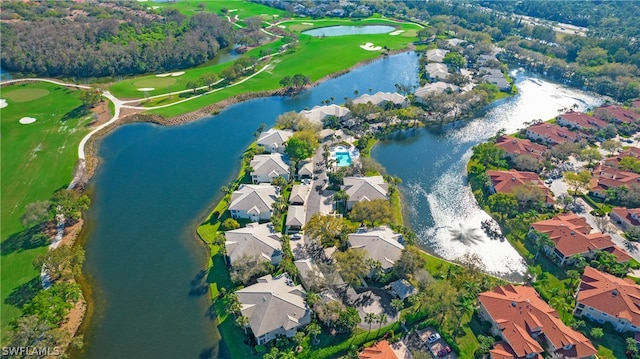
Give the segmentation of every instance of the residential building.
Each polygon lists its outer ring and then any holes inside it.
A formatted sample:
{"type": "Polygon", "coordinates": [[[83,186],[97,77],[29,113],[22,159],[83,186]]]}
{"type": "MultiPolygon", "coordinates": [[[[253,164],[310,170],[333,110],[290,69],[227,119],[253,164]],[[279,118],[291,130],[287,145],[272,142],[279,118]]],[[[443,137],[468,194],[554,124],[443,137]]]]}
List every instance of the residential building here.
{"type": "Polygon", "coordinates": [[[480,294],[479,299],[479,315],[490,323],[492,335],[499,335],[505,342],[499,342],[491,353],[492,358],[507,358],[511,359],[530,358],[539,358],[545,350],[555,357],[570,358],[596,358],[597,351],[589,340],[582,334],[566,326],[558,317],[558,313],[545,302],[532,287],[508,284],[480,294]]]}
{"type": "Polygon", "coordinates": [[[450,47],[451,46],[460,46],[465,43],[466,43],[466,41],[458,38],[454,38],[446,40],[450,47]]]}
{"type": "Polygon", "coordinates": [[[616,330],[621,332],[630,331],[636,332],[640,331],[640,287],[630,279],[622,279],[606,273],[601,272],[591,267],[586,267],[576,296],[576,306],[573,313],[577,316],[581,316],[600,323],[610,322],[616,330]]]}
{"type": "Polygon", "coordinates": [[[577,142],[586,136],[584,134],[577,131],[572,131],[569,129],[550,123],[542,123],[530,126],[526,129],[526,137],[531,140],[541,142],[548,145],[555,145],[566,142],[577,142]]]}
{"type": "Polygon", "coordinates": [[[312,178],[313,176],[314,166],[312,160],[307,160],[305,161],[301,161],[299,166],[298,173],[298,178],[312,178]]]}
{"type": "Polygon", "coordinates": [[[415,92],[416,99],[419,101],[423,101],[423,98],[428,95],[434,93],[442,93],[448,91],[455,92],[459,92],[460,88],[458,86],[441,81],[436,82],[428,83],[422,87],[418,88],[415,92]]]}
{"type": "Polygon", "coordinates": [[[388,184],[384,182],[383,176],[373,176],[371,177],[345,177],[343,180],[344,185],[340,188],[348,194],[347,205],[347,209],[350,211],[355,203],[363,201],[369,201],[377,199],[387,199],[388,193],[388,184]]]}
{"type": "Polygon", "coordinates": [[[403,96],[397,93],[382,92],[378,92],[372,95],[364,94],[357,98],[351,101],[354,104],[362,104],[371,103],[378,106],[383,107],[390,103],[395,106],[402,107],[407,107],[408,103],[407,99],[403,96]]]}
{"type": "Polygon", "coordinates": [[[344,107],[339,106],[335,104],[329,104],[331,105],[319,106],[315,106],[310,110],[304,110],[299,113],[304,116],[312,122],[318,124],[322,124],[324,119],[328,116],[334,116],[341,120],[345,120],[351,118],[351,114],[350,110],[344,107]]]}
{"type": "Polygon", "coordinates": [[[592,228],[587,222],[586,218],[573,213],[561,213],[549,220],[536,222],[531,225],[531,228],[537,231],[548,235],[555,244],[554,248],[547,248],[545,251],[556,258],[560,265],[565,265],[572,255],[582,255],[588,258],[593,256],[596,251],[606,251],[615,255],[619,262],[627,262],[632,258],[614,243],[609,235],[598,232],[593,232],[592,228]]]}
{"type": "Polygon", "coordinates": [[[632,172],[622,170],[617,168],[599,165],[593,170],[593,176],[589,185],[589,192],[593,195],[602,198],[607,198],[607,189],[614,189],[623,186],[628,188],[632,185],[640,185],[640,175],[632,172]]]}
{"type": "Polygon", "coordinates": [[[358,355],[358,359],[398,359],[398,357],[393,350],[386,339],[382,341],[378,342],[369,347],[363,349],[358,355]]]}
{"type": "Polygon", "coordinates": [[[621,125],[634,123],[640,120],[640,113],[635,112],[632,110],[613,105],[604,105],[594,110],[594,115],[599,118],[603,120],[621,125]]]}
{"type": "Polygon", "coordinates": [[[271,153],[284,153],[285,145],[286,141],[293,135],[293,132],[288,130],[278,130],[273,128],[261,133],[257,141],[257,144],[264,147],[267,152],[271,153]]]}
{"type": "Polygon", "coordinates": [[[445,80],[448,78],[449,74],[447,66],[441,63],[430,63],[425,66],[425,70],[429,77],[429,80],[433,82],[440,80],[445,80]]]}
{"type": "Polygon", "coordinates": [[[478,71],[481,77],[487,82],[495,85],[502,91],[507,91],[511,89],[511,84],[508,83],[504,75],[500,69],[496,69],[488,67],[480,67],[478,71]]]}
{"type": "Polygon", "coordinates": [[[627,157],[631,157],[637,159],[635,160],[640,160],[640,148],[635,147],[631,147],[627,149],[620,151],[617,156],[606,158],[603,162],[606,166],[618,167],[619,163],[623,158],[627,157]]]}
{"type": "Polygon", "coordinates": [[[588,115],[582,112],[575,112],[571,111],[566,113],[558,115],[556,118],[557,123],[562,126],[583,131],[590,132],[595,132],[607,125],[608,123],[593,116],[588,115]]]}
{"type": "Polygon", "coordinates": [[[300,285],[295,285],[286,273],[276,277],[269,275],[259,278],[256,284],[236,291],[241,307],[241,314],[249,319],[249,325],[258,344],[264,344],[274,339],[279,335],[283,335],[289,338],[293,337],[298,330],[310,323],[311,319],[311,311],[304,300],[306,293],[300,285]]]}
{"type": "Polygon", "coordinates": [[[609,215],[612,222],[621,226],[625,231],[634,228],[640,229],[640,209],[638,208],[615,207],[611,211],[609,215]]]}
{"type": "Polygon", "coordinates": [[[268,184],[252,185],[242,184],[237,191],[233,192],[229,208],[232,218],[237,219],[248,219],[253,222],[266,221],[270,219],[273,213],[272,207],[280,193],[279,188],[268,184]]]}
{"type": "Polygon", "coordinates": [[[288,181],[289,179],[289,167],[287,163],[283,158],[283,155],[278,153],[272,153],[274,154],[260,155],[256,155],[250,163],[250,167],[253,169],[250,174],[254,184],[261,183],[271,183],[276,177],[282,177],[288,181]]]}
{"type": "Polygon", "coordinates": [[[257,256],[259,261],[268,261],[275,266],[282,260],[281,235],[275,231],[271,223],[257,224],[259,223],[250,223],[245,227],[225,232],[225,244],[227,255],[231,265],[239,258],[243,256],[257,256]]]}
{"type": "Polygon", "coordinates": [[[483,54],[479,56],[477,61],[477,65],[484,66],[491,68],[495,68],[500,66],[500,62],[496,57],[495,55],[491,54],[483,54]]]}
{"type": "Polygon", "coordinates": [[[527,139],[521,139],[514,137],[505,135],[498,138],[496,142],[496,146],[503,149],[509,158],[514,159],[518,156],[523,155],[527,155],[532,157],[539,162],[544,162],[546,155],[548,152],[548,148],[539,144],[534,143],[527,139]]]}
{"type": "Polygon", "coordinates": [[[292,231],[301,230],[304,225],[305,226],[307,213],[306,212],[306,206],[292,205],[288,207],[288,210],[285,224],[287,231],[292,231]]]}
{"type": "Polygon", "coordinates": [[[531,353],[524,357],[518,356],[507,342],[503,341],[499,341],[494,344],[494,346],[489,352],[489,358],[492,359],[543,359],[543,356],[539,354],[531,353]]]}
{"type": "Polygon", "coordinates": [[[365,249],[367,257],[380,262],[383,270],[390,270],[398,259],[399,259],[404,248],[401,235],[392,231],[389,227],[385,226],[368,230],[361,230],[356,233],[352,233],[348,235],[351,248],[365,249]]]}
{"type": "Polygon", "coordinates": [[[417,289],[406,280],[405,279],[401,279],[391,282],[389,285],[391,292],[397,296],[398,298],[403,300],[409,297],[418,293],[417,289]]]}
{"type": "Polygon", "coordinates": [[[549,189],[542,182],[537,174],[532,172],[518,171],[514,169],[507,171],[488,170],[487,173],[492,183],[492,192],[497,193],[512,193],[515,188],[522,186],[533,186],[539,188],[543,194],[545,203],[550,206],[554,205],[554,200],[553,195],[549,189]]]}
{"type": "Polygon", "coordinates": [[[303,184],[293,185],[290,195],[289,200],[289,204],[294,205],[303,205],[306,201],[310,193],[311,187],[310,185],[303,184]]]}
{"type": "Polygon", "coordinates": [[[298,277],[301,283],[305,289],[310,291],[316,289],[312,287],[317,285],[316,277],[324,278],[323,274],[318,267],[310,258],[303,259],[294,261],[294,264],[298,270],[298,277]]]}
{"type": "Polygon", "coordinates": [[[449,50],[441,49],[431,49],[426,52],[426,57],[428,62],[430,62],[441,63],[443,60],[446,54],[449,53],[449,50]]]}

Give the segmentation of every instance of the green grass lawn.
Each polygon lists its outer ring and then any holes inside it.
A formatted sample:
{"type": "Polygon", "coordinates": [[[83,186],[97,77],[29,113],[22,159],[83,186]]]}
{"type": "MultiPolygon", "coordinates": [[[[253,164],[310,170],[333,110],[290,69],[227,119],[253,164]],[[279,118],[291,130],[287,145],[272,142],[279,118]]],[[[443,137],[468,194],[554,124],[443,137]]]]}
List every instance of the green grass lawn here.
{"type": "Polygon", "coordinates": [[[46,247],[21,250],[21,241],[17,235],[23,231],[20,219],[26,204],[36,201],[48,199],[55,190],[66,187],[72,178],[74,165],[77,159],[77,146],[81,139],[88,131],[87,125],[91,120],[91,115],[84,115],[79,118],[77,109],[83,104],[79,99],[80,92],[48,83],[32,83],[2,87],[1,97],[7,100],[8,106],[0,110],[1,123],[0,130],[2,134],[1,153],[2,170],[1,223],[2,253],[1,264],[2,334],[5,334],[10,321],[20,315],[20,309],[6,302],[12,292],[39,275],[32,265],[33,257],[45,251],[46,247]],[[22,117],[32,117],[36,119],[35,124],[23,125],[18,122],[22,117]]]}
{"type": "Polygon", "coordinates": [[[234,17],[237,15],[241,19],[254,16],[260,16],[266,21],[277,20],[278,17],[288,16],[287,12],[282,10],[259,4],[253,3],[246,1],[231,0],[229,1],[180,1],[175,3],[159,2],[148,3],[150,5],[171,8],[175,8],[183,14],[189,16],[196,14],[201,12],[200,4],[205,4],[205,11],[222,15],[221,10],[224,9],[229,10],[228,15],[234,17]]]}

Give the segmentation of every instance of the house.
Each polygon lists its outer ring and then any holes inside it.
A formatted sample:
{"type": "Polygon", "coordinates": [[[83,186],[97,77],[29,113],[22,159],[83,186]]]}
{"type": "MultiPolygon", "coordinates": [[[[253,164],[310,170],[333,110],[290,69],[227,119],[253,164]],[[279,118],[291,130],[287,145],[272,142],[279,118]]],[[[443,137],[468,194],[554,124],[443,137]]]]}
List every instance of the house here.
{"type": "Polygon", "coordinates": [[[367,257],[380,262],[382,269],[387,270],[391,269],[397,260],[399,259],[404,248],[401,235],[393,232],[389,227],[384,226],[375,229],[358,231],[357,233],[352,233],[348,235],[349,241],[351,248],[356,248],[366,250],[367,257]]]}
{"type": "Polygon", "coordinates": [[[345,177],[343,180],[344,185],[340,188],[348,194],[347,205],[347,209],[351,210],[354,204],[361,201],[369,201],[377,199],[387,199],[388,193],[388,184],[384,182],[383,176],[373,176],[371,177],[345,177]]]}
{"type": "Polygon", "coordinates": [[[422,98],[430,94],[435,93],[442,93],[448,91],[457,92],[461,89],[458,86],[441,81],[436,82],[428,83],[423,86],[419,88],[415,91],[415,95],[418,101],[422,100],[422,98]]]}
{"type": "Polygon", "coordinates": [[[306,290],[310,290],[317,285],[316,277],[323,278],[325,277],[318,267],[310,258],[303,259],[294,261],[294,264],[298,270],[298,276],[301,283],[306,290]]]}
{"type": "Polygon", "coordinates": [[[493,348],[489,352],[489,358],[492,359],[543,359],[542,355],[534,353],[530,353],[528,356],[522,357],[517,356],[517,355],[511,347],[507,342],[501,340],[495,343],[493,348]]]}
{"type": "Polygon", "coordinates": [[[636,228],[640,229],[640,209],[636,208],[616,207],[611,210],[609,215],[612,222],[621,225],[624,230],[628,230],[632,228],[636,228]]]}
{"type": "Polygon", "coordinates": [[[358,359],[398,359],[398,357],[393,350],[387,340],[382,341],[378,342],[369,347],[363,349],[358,355],[358,359]]]}
{"type": "Polygon", "coordinates": [[[603,162],[605,165],[613,167],[618,167],[619,162],[626,157],[631,157],[637,159],[635,160],[640,160],[640,148],[635,147],[631,147],[627,149],[620,151],[617,156],[606,158],[603,162]]]}
{"type": "Polygon", "coordinates": [[[540,189],[544,196],[545,197],[544,202],[550,206],[554,205],[554,200],[553,195],[549,189],[542,182],[537,174],[533,172],[518,171],[513,169],[506,171],[489,170],[487,173],[492,183],[492,192],[497,193],[511,193],[516,188],[522,186],[534,186],[540,189]]]}
{"type": "Polygon", "coordinates": [[[604,105],[594,110],[594,114],[597,118],[620,125],[625,124],[631,124],[637,122],[640,118],[640,114],[631,110],[622,108],[618,106],[612,105],[604,105]]]}
{"type": "Polygon", "coordinates": [[[571,111],[557,116],[556,120],[559,125],[569,128],[589,132],[595,132],[603,128],[608,124],[608,123],[593,116],[588,115],[582,112],[575,112],[571,111]]]}
{"type": "Polygon", "coordinates": [[[225,232],[225,244],[227,255],[231,265],[239,258],[243,256],[257,256],[260,261],[268,261],[275,266],[282,260],[281,235],[275,231],[271,223],[257,224],[259,223],[249,223],[246,227],[228,231],[225,232]]]}
{"type": "Polygon", "coordinates": [[[283,155],[278,153],[272,153],[274,154],[260,155],[256,155],[250,163],[250,167],[253,169],[250,174],[254,184],[261,183],[271,183],[276,177],[282,177],[286,180],[289,181],[289,167],[283,158],[283,155]]]}
{"type": "Polygon", "coordinates": [[[583,273],[576,297],[576,306],[574,310],[574,315],[584,317],[602,324],[606,322],[611,323],[616,330],[620,332],[631,331],[640,332],[640,286],[636,284],[630,279],[623,279],[597,270],[587,265],[583,273]]]}
{"type": "Polygon", "coordinates": [[[305,206],[291,205],[288,209],[285,225],[288,231],[294,230],[300,230],[305,225],[306,221],[306,217],[307,215],[305,206]]]}
{"type": "Polygon", "coordinates": [[[536,222],[531,225],[531,228],[537,231],[548,235],[555,244],[554,248],[547,248],[546,251],[551,255],[555,256],[560,265],[565,265],[572,255],[582,255],[588,258],[593,256],[596,251],[606,251],[615,255],[619,262],[628,262],[631,258],[626,252],[614,244],[610,236],[599,232],[592,233],[592,228],[587,222],[586,218],[572,213],[563,213],[556,216],[549,220],[536,222]]]}
{"type": "Polygon", "coordinates": [[[500,62],[496,57],[495,55],[491,54],[482,54],[478,57],[477,64],[481,66],[485,66],[491,68],[498,67],[500,66],[500,62]]]}
{"type": "Polygon", "coordinates": [[[289,199],[289,204],[296,205],[303,205],[306,201],[309,195],[311,189],[311,185],[300,184],[298,185],[294,185],[292,188],[289,199]]]}
{"type": "Polygon", "coordinates": [[[313,172],[314,170],[313,162],[310,160],[306,160],[308,161],[301,161],[298,170],[298,178],[312,178],[314,174],[313,172]]]}
{"type": "Polygon", "coordinates": [[[317,138],[318,138],[320,142],[325,142],[334,139],[335,130],[329,128],[325,129],[324,129],[317,132],[317,138]]]}
{"type": "Polygon", "coordinates": [[[425,70],[429,77],[429,80],[433,82],[440,80],[445,80],[448,78],[449,74],[447,66],[441,63],[430,63],[425,66],[425,70]]]}
{"type": "Polygon", "coordinates": [[[640,175],[632,172],[622,170],[612,167],[598,165],[593,171],[593,176],[589,186],[589,193],[600,198],[607,198],[607,189],[612,189],[623,186],[628,188],[632,185],[640,185],[640,175]]]}
{"type": "Polygon", "coordinates": [[[273,213],[272,207],[280,193],[279,188],[268,184],[252,185],[242,184],[237,191],[233,192],[229,208],[232,218],[237,219],[248,219],[254,222],[269,220],[273,213]]]}
{"type": "Polygon", "coordinates": [[[504,75],[500,69],[496,69],[488,67],[479,67],[479,74],[483,80],[487,82],[495,85],[502,91],[507,91],[511,89],[511,84],[508,83],[504,75]]]}
{"type": "Polygon", "coordinates": [[[451,46],[458,46],[466,42],[467,41],[457,38],[454,38],[446,40],[450,47],[451,46]]]}
{"type": "Polygon", "coordinates": [[[378,92],[372,95],[364,94],[357,98],[352,100],[352,104],[362,104],[371,103],[380,107],[384,107],[388,104],[392,104],[399,107],[407,107],[408,103],[407,99],[403,96],[397,93],[382,92],[378,92]]]}
{"type": "Polygon", "coordinates": [[[273,128],[261,133],[257,141],[257,145],[264,147],[267,152],[272,153],[283,153],[285,148],[285,144],[288,139],[293,135],[293,132],[288,130],[278,130],[273,128]]]}
{"type": "Polygon", "coordinates": [[[548,152],[548,148],[539,144],[534,143],[527,139],[521,139],[510,136],[500,136],[496,142],[496,146],[503,149],[509,158],[514,159],[518,156],[523,155],[527,155],[532,157],[539,162],[544,162],[546,155],[548,152]]]}
{"type": "Polygon", "coordinates": [[[555,145],[566,142],[577,142],[586,136],[579,132],[570,130],[551,123],[541,123],[530,126],[526,129],[526,137],[531,140],[541,142],[548,145],[555,145]]]}
{"type": "Polygon", "coordinates": [[[389,285],[391,291],[394,295],[403,300],[417,293],[417,289],[407,281],[405,279],[401,279],[391,282],[389,285]]]}
{"type": "Polygon", "coordinates": [[[491,353],[491,358],[539,358],[546,348],[553,357],[572,358],[596,358],[597,351],[589,340],[582,334],[566,326],[558,317],[558,313],[545,302],[532,287],[509,284],[480,294],[479,299],[479,315],[490,323],[492,334],[500,336],[504,341],[497,345],[491,353]]]}
{"type": "Polygon", "coordinates": [[[276,277],[268,275],[257,279],[257,283],[235,292],[241,305],[241,314],[249,319],[249,325],[258,344],[264,344],[274,339],[278,336],[283,335],[289,338],[293,337],[298,330],[310,323],[311,319],[311,311],[304,300],[306,293],[300,285],[294,285],[293,281],[285,273],[276,277]]]}
{"type": "Polygon", "coordinates": [[[441,49],[432,49],[427,51],[426,52],[426,57],[428,62],[430,62],[441,63],[443,60],[446,54],[449,53],[449,50],[441,49]]]}
{"type": "Polygon", "coordinates": [[[312,122],[318,124],[322,124],[324,119],[328,116],[334,116],[341,120],[345,120],[351,118],[351,111],[344,107],[339,106],[335,104],[329,104],[331,105],[319,106],[315,106],[310,110],[304,110],[299,113],[304,116],[312,122]]]}

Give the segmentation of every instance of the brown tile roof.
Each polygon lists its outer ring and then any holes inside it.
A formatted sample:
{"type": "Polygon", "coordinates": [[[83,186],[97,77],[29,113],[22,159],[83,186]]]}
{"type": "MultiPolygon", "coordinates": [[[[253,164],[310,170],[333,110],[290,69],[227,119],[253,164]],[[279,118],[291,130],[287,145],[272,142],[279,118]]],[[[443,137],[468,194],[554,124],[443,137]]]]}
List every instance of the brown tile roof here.
{"type": "Polygon", "coordinates": [[[398,359],[398,358],[390,346],[387,340],[384,340],[374,344],[370,347],[364,349],[359,355],[358,359],[398,359]]]}
{"type": "Polygon", "coordinates": [[[628,123],[629,124],[640,120],[640,114],[637,113],[631,110],[625,109],[621,107],[612,105],[606,105],[598,108],[594,111],[594,115],[606,121],[612,120],[616,122],[628,123]]]}
{"type": "MultiPolygon", "coordinates": [[[[499,341],[494,344],[494,348],[490,350],[490,358],[493,359],[532,359],[525,356],[518,356],[507,342],[503,341],[499,341]]],[[[533,356],[533,359],[541,359],[543,358],[540,354],[533,356]]]]}
{"type": "Polygon", "coordinates": [[[581,358],[595,355],[597,351],[585,336],[568,327],[558,318],[558,314],[538,295],[534,288],[527,286],[515,286],[510,284],[496,288],[492,291],[482,293],[478,296],[480,302],[500,329],[504,338],[516,355],[521,357],[531,353],[543,353],[543,347],[532,337],[536,334],[543,336],[557,348],[562,348],[568,345],[574,346],[577,356],[581,358]]]}
{"type": "Polygon", "coordinates": [[[636,108],[640,108],[640,99],[636,100],[635,99],[632,103],[632,106],[636,108]]]}
{"type": "Polygon", "coordinates": [[[615,207],[611,211],[630,224],[634,226],[640,226],[640,209],[637,208],[629,209],[625,207],[615,207]]]}
{"type": "Polygon", "coordinates": [[[496,191],[500,193],[511,193],[514,188],[525,185],[533,185],[539,187],[543,192],[545,196],[545,202],[548,204],[554,204],[554,199],[552,193],[542,182],[537,174],[532,172],[518,171],[513,169],[508,171],[500,171],[490,170],[486,172],[488,174],[496,191]]]}
{"type": "Polygon", "coordinates": [[[601,272],[591,267],[586,267],[582,278],[577,297],[577,302],[582,303],[617,318],[622,318],[626,319],[633,324],[640,327],[640,287],[632,281],[619,278],[609,274],[601,272]]]}
{"type": "Polygon", "coordinates": [[[626,150],[620,151],[618,155],[613,157],[610,157],[604,160],[604,164],[608,166],[618,167],[617,166],[621,159],[627,157],[632,157],[638,159],[640,159],[640,148],[634,147],[630,147],[630,148],[626,150]]]}
{"type": "Polygon", "coordinates": [[[572,131],[566,128],[550,123],[540,123],[542,124],[533,125],[527,128],[527,132],[536,134],[542,137],[547,139],[551,144],[558,144],[563,143],[569,141],[575,142],[586,136],[578,131],[572,131]]]}
{"type": "Polygon", "coordinates": [[[497,139],[496,146],[503,149],[507,154],[518,156],[519,155],[525,154],[530,156],[541,162],[544,160],[544,155],[548,150],[548,148],[539,144],[534,143],[527,139],[520,139],[515,137],[509,136],[502,136],[497,139]]]}
{"type": "Polygon", "coordinates": [[[640,184],[640,175],[635,173],[618,169],[617,168],[600,165],[594,169],[592,179],[590,183],[590,189],[601,191],[622,186],[626,186],[628,187],[633,184],[640,184]]]}
{"type": "Polygon", "coordinates": [[[577,215],[573,213],[560,214],[549,220],[541,221],[532,224],[533,229],[546,234],[554,241],[556,250],[560,252],[564,257],[569,257],[576,254],[583,254],[598,250],[604,250],[614,254],[620,262],[626,262],[632,258],[613,243],[610,236],[599,232],[591,233],[592,227],[587,223],[586,218],[577,215]]]}
{"type": "Polygon", "coordinates": [[[575,127],[578,127],[582,129],[590,129],[597,130],[606,126],[607,122],[592,116],[586,114],[582,112],[568,112],[557,116],[558,120],[563,120],[571,124],[575,127]]]}

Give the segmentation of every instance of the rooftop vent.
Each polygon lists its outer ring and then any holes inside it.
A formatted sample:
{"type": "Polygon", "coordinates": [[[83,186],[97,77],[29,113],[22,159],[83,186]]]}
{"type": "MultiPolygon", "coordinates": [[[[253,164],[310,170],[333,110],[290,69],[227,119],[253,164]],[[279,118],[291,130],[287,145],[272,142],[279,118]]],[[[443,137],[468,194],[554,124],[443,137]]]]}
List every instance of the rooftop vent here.
{"type": "Polygon", "coordinates": [[[615,297],[618,295],[618,291],[617,290],[613,290],[612,292],[612,296],[615,297]]]}
{"type": "Polygon", "coordinates": [[[511,304],[511,306],[515,308],[517,305],[518,304],[514,301],[512,301],[511,304]]]}

